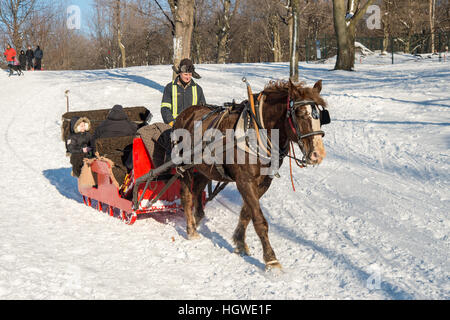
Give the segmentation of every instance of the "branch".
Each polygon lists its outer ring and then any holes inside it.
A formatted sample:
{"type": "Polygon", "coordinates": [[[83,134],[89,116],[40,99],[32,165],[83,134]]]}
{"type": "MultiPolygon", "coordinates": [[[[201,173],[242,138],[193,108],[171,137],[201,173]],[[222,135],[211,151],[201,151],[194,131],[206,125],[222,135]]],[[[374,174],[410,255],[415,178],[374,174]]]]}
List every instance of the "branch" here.
{"type": "Polygon", "coordinates": [[[159,4],[158,0],[154,0],[164,15],[170,23],[174,31],[175,29],[175,25],[171,18],[169,17],[163,9],[161,5],[159,4]]]}
{"type": "Polygon", "coordinates": [[[367,0],[367,1],[364,6],[360,9],[357,10],[355,14],[351,19],[350,21],[355,24],[363,17],[366,12],[368,8],[374,1],[375,0],[367,0]]]}

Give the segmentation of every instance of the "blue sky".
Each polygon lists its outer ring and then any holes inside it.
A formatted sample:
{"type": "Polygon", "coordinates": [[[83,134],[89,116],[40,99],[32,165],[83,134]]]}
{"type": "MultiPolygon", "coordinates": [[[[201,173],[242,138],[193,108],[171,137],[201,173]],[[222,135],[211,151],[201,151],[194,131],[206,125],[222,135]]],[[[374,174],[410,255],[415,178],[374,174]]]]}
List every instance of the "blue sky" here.
{"type": "Polygon", "coordinates": [[[92,0],[68,0],[69,4],[78,5],[81,9],[82,13],[88,14],[92,9],[91,4],[92,6],[93,2],[92,0]]]}

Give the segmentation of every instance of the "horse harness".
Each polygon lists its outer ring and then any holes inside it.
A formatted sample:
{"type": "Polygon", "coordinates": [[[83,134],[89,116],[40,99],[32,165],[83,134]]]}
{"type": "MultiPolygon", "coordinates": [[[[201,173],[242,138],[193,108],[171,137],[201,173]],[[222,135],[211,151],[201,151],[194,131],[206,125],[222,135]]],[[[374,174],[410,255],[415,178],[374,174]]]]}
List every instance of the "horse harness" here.
{"type": "MultiPolygon", "coordinates": [[[[203,116],[201,120],[204,121],[215,114],[216,116],[209,125],[208,129],[217,128],[226,116],[233,113],[241,113],[238,121],[243,121],[245,130],[250,129],[252,119],[256,124],[259,130],[265,129],[262,115],[263,111],[264,95],[261,93],[258,97],[255,107],[255,112],[253,112],[248,100],[236,105],[234,101],[231,103],[226,103],[222,106],[207,105],[212,111],[203,116]]],[[[289,143],[281,149],[279,155],[281,161],[286,156],[294,159],[303,166],[306,166],[304,146],[301,139],[310,137],[316,135],[324,136],[326,134],[321,130],[315,131],[305,134],[301,134],[298,123],[295,117],[295,112],[297,108],[305,105],[311,105],[312,111],[312,117],[315,119],[320,119],[320,125],[331,123],[328,111],[324,107],[321,111],[315,102],[310,100],[293,101],[288,96],[287,113],[286,117],[293,132],[297,137],[299,145],[303,154],[302,160],[288,154],[289,148],[289,143]]],[[[163,172],[173,165],[172,160],[155,169],[149,171],[150,172],[136,180],[136,185],[146,182],[143,192],[139,200],[137,196],[137,187],[133,193],[133,208],[137,210],[145,192],[149,188],[149,183],[157,177],[159,173],[163,172]]],[[[212,169],[214,166],[225,181],[221,184],[218,184],[210,196],[207,201],[211,200],[230,182],[234,181],[226,172],[224,166],[220,164],[213,164],[212,169]]],[[[165,187],[160,192],[147,206],[151,205],[159,199],[162,195],[175,181],[178,177],[183,176],[184,172],[193,166],[193,164],[177,167],[177,173],[167,182],[165,187]]],[[[272,143],[267,135],[266,137],[268,144],[266,150],[270,155],[270,150],[269,145],[273,147],[272,143]]],[[[211,192],[211,185],[207,185],[211,192]]],[[[207,146],[203,144],[202,149],[207,146]]],[[[274,176],[279,176],[277,172],[274,176]]],[[[258,152],[251,149],[254,152],[258,152]]]]}
{"type": "MultiPolygon", "coordinates": [[[[243,145],[238,143],[238,147],[247,152],[252,153],[266,159],[270,159],[271,155],[272,143],[266,132],[260,130],[265,129],[263,118],[263,110],[265,95],[260,93],[255,104],[255,112],[251,109],[248,99],[239,104],[233,103],[226,103],[222,106],[207,105],[213,110],[203,116],[201,120],[204,121],[212,116],[217,115],[209,125],[207,129],[217,129],[224,118],[229,114],[239,111],[240,115],[238,122],[235,124],[236,134],[245,134],[252,126],[252,121],[257,127],[258,135],[257,139],[260,147],[265,151],[266,155],[257,150],[248,142],[247,135],[243,145]],[[267,142],[265,146],[262,141],[267,142]],[[239,129],[243,129],[242,133],[239,129]],[[263,138],[259,137],[263,134],[263,138]]],[[[288,96],[286,118],[293,133],[297,138],[297,142],[303,154],[303,160],[295,159],[306,166],[306,157],[304,145],[302,139],[317,135],[325,136],[324,131],[318,130],[302,135],[295,114],[297,108],[307,105],[311,106],[311,115],[313,119],[320,120],[320,126],[331,123],[329,112],[324,108],[319,108],[318,104],[312,100],[301,100],[297,101],[293,100],[288,96]]],[[[223,178],[228,180],[232,179],[226,174],[222,165],[215,165],[223,178]]],[[[288,155],[289,144],[281,148],[279,154],[281,159],[288,155]]]]}
{"type": "MultiPolygon", "coordinates": [[[[301,134],[298,123],[295,116],[295,113],[298,107],[310,105],[312,110],[311,115],[313,119],[320,120],[320,126],[331,123],[331,121],[328,110],[323,107],[321,111],[315,101],[311,100],[301,100],[299,101],[291,100],[288,95],[287,102],[287,112],[286,116],[288,120],[291,129],[293,133],[297,138],[297,142],[305,158],[306,154],[305,155],[304,145],[302,139],[317,135],[321,135],[322,137],[326,134],[321,130],[314,131],[306,134],[301,134]]],[[[304,162],[304,158],[302,162],[304,162]]]]}

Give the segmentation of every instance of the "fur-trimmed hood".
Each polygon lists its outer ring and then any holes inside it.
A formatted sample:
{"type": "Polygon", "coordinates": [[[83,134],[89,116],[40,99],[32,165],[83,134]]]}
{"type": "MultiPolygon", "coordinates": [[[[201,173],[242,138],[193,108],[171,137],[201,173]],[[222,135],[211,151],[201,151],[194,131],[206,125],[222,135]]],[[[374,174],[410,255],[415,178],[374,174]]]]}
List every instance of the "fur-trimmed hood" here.
{"type": "Polygon", "coordinates": [[[77,128],[82,122],[84,122],[88,124],[88,127],[86,131],[90,131],[91,129],[91,124],[90,120],[86,117],[74,117],[71,119],[70,128],[72,133],[79,133],[79,130],[78,132],[77,128]]]}

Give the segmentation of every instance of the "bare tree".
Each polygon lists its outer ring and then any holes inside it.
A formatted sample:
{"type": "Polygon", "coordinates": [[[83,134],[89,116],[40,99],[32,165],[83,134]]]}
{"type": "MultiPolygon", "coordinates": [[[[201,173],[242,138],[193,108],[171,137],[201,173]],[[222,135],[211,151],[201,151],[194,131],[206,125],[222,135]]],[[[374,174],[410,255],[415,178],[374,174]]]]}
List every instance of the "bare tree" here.
{"type": "MultiPolygon", "coordinates": [[[[172,18],[164,11],[158,0],[154,0],[172,26],[173,44],[173,64],[177,66],[183,58],[190,58],[191,52],[192,37],[194,25],[194,18],[195,0],[167,0],[171,10],[172,18]]],[[[173,77],[176,76],[174,72],[173,77]]]]}
{"type": "Polygon", "coordinates": [[[435,39],[435,0],[429,0],[429,19],[431,38],[431,52],[434,53],[435,51],[435,43],[434,45],[435,39]]]}
{"type": "Polygon", "coordinates": [[[217,30],[216,34],[217,38],[217,63],[225,63],[229,54],[228,50],[228,42],[230,35],[231,24],[232,20],[235,15],[239,5],[240,0],[234,0],[234,8],[231,0],[220,0],[221,8],[218,14],[217,23],[217,30]]]}
{"type": "Polygon", "coordinates": [[[297,82],[298,80],[298,61],[299,55],[298,57],[299,37],[299,22],[300,0],[290,0],[289,9],[291,14],[291,18],[289,23],[290,29],[290,76],[289,76],[292,81],[297,82]]]}
{"type": "Polygon", "coordinates": [[[193,30],[194,12],[194,8],[195,0],[168,0],[171,10],[174,22],[175,28],[173,43],[173,62],[176,66],[184,58],[190,58],[191,44],[192,34],[193,30]]]}
{"type": "Polygon", "coordinates": [[[118,46],[121,53],[122,68],[126,68],[126,52],[125,47],[122,41],[122,30],[121,19],[122,9],[121,0],[115,0],[114,9],[114,28],[116,33],[118,46]]]}
{"type": "Polygon", "coordinates": [[[429,26],[429,17],[420,13],[426,12],[428,9],[428,1],[404,0],[395,0],[393,3],[393,8],[392,27],[394,35],[398,41],[399,45],[403,45],[404,52],[411,53],[420,48],[424,49],[425,44],[420,41],[414,41],[414,35],[418,33],[425,33],[425,31],[429,26]]]}
{"type": "Polygon", "coordinates": [[[264,26],[264,32],[268,46],[273,54],[273,62],[281,62],[283,54],[281,36],[282,38],[282,30],[281,32],[283,22],[287,24],[286,19],[281,12],[285,9],[283,3],[277,0],[264,0],[264,9],[263,14],[267,22],[264,26]]]}
{"type": "Polygon", "coordinates": [[[354,69],[355,51],[355,46],[354,46],[356,34],[356,24],[363,16],[367,10],[368,6],[372,4],[374,0],[366,0],[365,4],[360,7],[360,0],[333,0],[333,11],[335,31],[337,40],[338,52],[335,66],[335,70],[345,70],[350,71],[354,69]]]}
{"type": "Polygon", "coordinates": [[[214,62],[216,57],[216,47],[212,45],[216,41],[215,34],[210,30],[214,30],[215,26],[214,15],[216,11],[214,9],[216,4],[209,0],[195,0],[194,19],[194,25],[192,41],[192,59],[194,63],[214,62]]]}
{"type": "Polygon", "coordinates": [[[22,28],[24,24],[33,12],[35,8],[37,0],[0,0],[0,22],[2,22],[6,28],[6,30],[15,48],[22,48],[22,28]]]}
{"type": "Polygon", "coordinates": [[[384,8],[383,6],[384,12],[384,13],[381,20],[382,20],[383,28],[383,38],[381,54],[386,54],[388,50],[389,40],[391,33],[391,21],[393,13],[392,10],[392,4],[393,0],[385,0],[384,2],[383,0],[384,8]]]}

